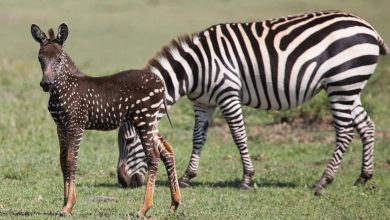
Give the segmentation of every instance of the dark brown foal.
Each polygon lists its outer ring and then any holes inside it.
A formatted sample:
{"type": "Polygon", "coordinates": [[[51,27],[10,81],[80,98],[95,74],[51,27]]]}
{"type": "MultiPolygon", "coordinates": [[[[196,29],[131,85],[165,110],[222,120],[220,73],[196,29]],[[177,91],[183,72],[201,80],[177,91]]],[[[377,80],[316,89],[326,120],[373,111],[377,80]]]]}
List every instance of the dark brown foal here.
{"type": "Polygon", "coordinates": [[[120,127],[125,130],[134,125],[140,138],[146,154],[149,169],[149,173],[143,205],[138,213],[139,217],[145,217],[147,212],[153,203],[153,195],[159,159],[161,158],[167,170],[172,200],[170,210],[175,213],[181,197],[176,174],[173,149],[158,133],[157,126],[157,115],[164,102],[164,85],[160,78],[149,71],[141,70],[128,70],[113,75],[101,77],[90,77],[81,73],[67,54],[63,50],[64,43],[68,35],[68,28],[65,24],[61,24],[56,38],[52,29],[48,32],[49,38],[42,32],[38,26],[33,24],[31,30],[33,38],[41,44],[38,57],[43,73],[43,77],[40,84],[44,91],[50,93],[48,108],[57,126],[57,130],[60,146],[60,162],[64,180],[64,204],[61,212],[63,216],[70,215],[76,201],[75,178],[78,152],[84,129],[105,130],[111,130],[120,127]]]}

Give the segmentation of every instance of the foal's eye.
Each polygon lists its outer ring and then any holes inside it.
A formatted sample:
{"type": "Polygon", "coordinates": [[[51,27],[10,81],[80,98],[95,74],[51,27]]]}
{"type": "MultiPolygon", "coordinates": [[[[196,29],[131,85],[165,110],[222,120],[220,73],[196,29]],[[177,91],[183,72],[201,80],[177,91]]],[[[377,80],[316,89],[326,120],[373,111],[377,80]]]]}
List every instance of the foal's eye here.
{"type": "Polygon", "coordinates": [[[57,58],[57,62],[60,63],[61,62],[61,58],[57,58]]]}

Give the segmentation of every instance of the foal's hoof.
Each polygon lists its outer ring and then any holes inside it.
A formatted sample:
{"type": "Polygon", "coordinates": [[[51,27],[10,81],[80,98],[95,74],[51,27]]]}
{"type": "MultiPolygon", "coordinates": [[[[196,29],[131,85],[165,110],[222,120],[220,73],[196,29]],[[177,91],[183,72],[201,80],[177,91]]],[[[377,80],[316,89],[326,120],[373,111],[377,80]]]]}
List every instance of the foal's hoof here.
{"type": "Polygon", "coordinates": [[[136,218],[139,219],[151,220],[154,219],[150,216],[147,216],[143,214],[139,211],[138,211],[136,215],[136,218]]]}
{"type": "Polygon", "coordinates": [[[70,217],[71,215],[72,214],[64,211],[62,211],[58,213],[58,216],[61,217],[70,217]]]}
{"type": "Polygon", "coordinates": [[[175,214],[177,209],[179,205],[179,203],[171,205],[170,210],[169,208],[169,212],[172,214],[175,214]]]}
{"type": "Polygon", "coordinates": [[[179,186],[182,188],[187,188],[191,186],[191,183],[189,178],[185,176],[184,176],[180,178],[179,181],[179,186]]]}

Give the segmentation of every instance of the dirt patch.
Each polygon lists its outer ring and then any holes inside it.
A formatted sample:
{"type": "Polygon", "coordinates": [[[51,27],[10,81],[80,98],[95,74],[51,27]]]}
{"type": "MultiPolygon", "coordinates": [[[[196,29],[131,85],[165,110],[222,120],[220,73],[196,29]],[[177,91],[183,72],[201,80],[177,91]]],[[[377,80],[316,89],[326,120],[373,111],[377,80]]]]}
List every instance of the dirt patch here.
{"type": "Polygon", "coordinates": [[[87,200],[93,202],[105,202],[116,201],[117,199],[117,198],[110,196],[90,196],[92,197],[88,197],[87,200]]]}
{"type": "Polygon", "coordinates": [[[330,144],[334,142],[334,135],[329,134],[333,131],[333,127],[330,122],[325,122],[321,124],[306,124],[295,121],[292,123],[277,123],[265,125],[257,126],[250,126],[247,128],[249,140],[262,140],[266,142],[273,143],[301,143],[306,144],[315,142],[319,142],[323,143],[330,144]]]}
{"type": "MultiPolygon", "coordinates": [[[[331,117],[327,118],[324,118],[320,121],[316,121],[315,123],[311,123],[302,118],[298,118],[291,122],[264,124],[256,124],[246,125],[246,129],[248,137],[248,140],[272,144],[284,144],[288,143],[295,144],[299,143],[306,144],[318,143],[334,145],[335,141],[335,133],[331,117]]],[[[217,128],[217,135],[221,141],[230,141],[232,140],[229,128],[224,120],[218,120],[211,125],[214,129],[217,128]]],[[[377,130],[375,134],[377,142],[382,142],[383,140],[390,139],[390,131],[386,130],[377,130]]],[[[255,155],[253,159],[256,160],[262,160],[261,155],[255,155]]],[[[359,139],[359,136],[356,132],[354,139],[359,139]]]]}
{"type": "MultiPolygon", "coordinates": [[[[322,123],[307,123],[302,119],[297,119],[291,122],[253,125],[246,126],[247,135],[249,140],[260,141],[273,144],[276,143],[311,143],[315,142],[328,143],[330,144],[334,142],[335,137],[332,133],[334,130],[331,119],[325,119],[320,122],[322,123]]],[[[222,121],[218,121],[217,123],[213,123],[211,127],[217,127],[219,130],[218,135],[221,140],[231,140],[230,132],[227,124],[222,121]]],[[[262,160],[261,155],[259,155],[252,159],[258,160],[262,160]]]]}
{"type": "Polygon", "coordinates": [[[376,164],[376,166],[380,167],[381,169],[385,169],[390,170],[390,157],[389,159],[377,161],[376,164]]]}

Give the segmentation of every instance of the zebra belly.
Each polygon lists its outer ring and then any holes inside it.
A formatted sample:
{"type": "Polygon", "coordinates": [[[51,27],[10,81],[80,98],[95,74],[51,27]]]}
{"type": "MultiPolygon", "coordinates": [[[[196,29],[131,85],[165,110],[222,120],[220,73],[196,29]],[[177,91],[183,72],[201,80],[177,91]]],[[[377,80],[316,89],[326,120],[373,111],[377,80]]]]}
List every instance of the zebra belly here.
{"type": "Polygon", "coordinates": [[[274,89],[272,82],[263,83],[259,79],[260,85],[257,85],[257,88],[249,88],[248,82],[241,90],[241,96],[242,104],[249,107],[266,110],[285,110],[295,108],[309,100],[319,92],[320,92],[323,87],[322,83],[313,81],[309,83],[305,82],[305,83],[300,82],[290,85],[286,86],[282,84],[279,84],[277,89],[274,89]],[[262,85],[266,85],[265,88],[260,89],[260,87],[265,87],[262,85]],[[308,83],[311,86],[307,86],[308,83]],[[285,97],[284,99],[281,97],[285,97]],[[300,85],[307,85],[303,86],[300,85]]]}

